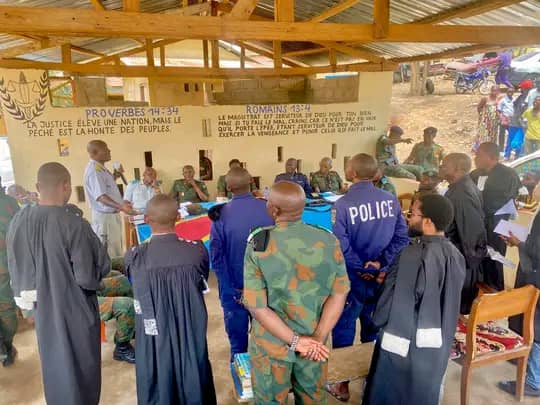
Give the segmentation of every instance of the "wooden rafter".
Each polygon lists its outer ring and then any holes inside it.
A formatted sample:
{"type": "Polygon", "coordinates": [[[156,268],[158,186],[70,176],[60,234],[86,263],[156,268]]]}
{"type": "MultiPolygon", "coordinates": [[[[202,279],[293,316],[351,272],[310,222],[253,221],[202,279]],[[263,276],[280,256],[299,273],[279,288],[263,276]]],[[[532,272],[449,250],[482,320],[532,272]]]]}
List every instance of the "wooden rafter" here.
{"type": "MultiPolygon", "coordinates": [[[[92,65],[99,65],[108,63],[115,62],[121,58],[133,55],[139,53],[146,52],[148,46],[144,45],[112,54],[103,57],[97,60],[92,61],[85,64],[92,65]]],[[[152,43],[152,48],[160,47],[169,45],[180,41],[178,40],[160,40],[152,43]]]]}
{"type": "Polygon", "coordinates": [[[95,9],[98,10],[102,11],[106,9],[105,8],[101,0],[90,0],[95,9]]]}
{"type": "Polygon", "coordinates": [[[250,17],[255,9],[257,4],[257,0],[238,0],[232,8],[227,16],[227,18],[238,20],[249,20],[250,17]]]}
{"type": "Polygon", "coordinates": [[[71,64],[72,62],[71,44],[67,43],[61,46],[61,55],[62,63],[65,64],[71,64]]]}
{"type": "MultiPolygon", "coordinates": [[[[83,9],[69,9],[47,8],[46,13],[49,18],[43,18],[44,9],[35,7],[16,7],[0,6],[0,32],[62,36],[147,38],[234,40],[293,41],[304,41],[308,38],[313,41],[349,41],[374,42],[372,24],[355,24],[267,22],[244,21],[241,25],[235,20],[211,17],[189,16],[112,11],[99,11],[83,9]]],[[[376,41],[394,42],[445,43],[449,42],[464,43],[498,43],[502,45],[533,44],[540,42],[540,26],[493,26],[402,24],[390,24],[387,37],[376,41]]]]}
{"type": "Polygon", "coordinates": [[[387,37],[390,21],[390,0],[374,0],[373,5],[373,37],[379,39],[387,37]]]}
{"type": "MultiPolygon", "coordinates": [[[[276,22],[294,22],[295,17],[294,10],[294,6],[295,0],[274,0],[274,18],[276,22]]],[[[280,68],[283,66],[282,53],[282,45],[281,41],[273,41],[273,56],[274,68],[280,68]]]]}
{"type": "Polygon", "coordinates": [[[444,51],[430,54],[407,57],[393,58],[388,61],[395,63],[401,63],[419,61],[432,60],[436,60],[454,57],[466,56],[474,53],[494,51],[502,49],[503,47],[499,45],[488,45],[483,44],[479,45],[474,45],[466,46],[444,51]]]}
{"type": "Polygon", "coordinates": [[[105,54],[101,53],[85,48],[73,45],[71,45],[71,50],[80,54],[83,54],[98,57],[102,57],[106,56],[105,54]]]}
{"type": "Polygon", "coordinates": [[[415,21],[415,23],[428,24],[435,24],[457,18],[466,18],[478,15],[504,7],[514,4],[523,2],[525,0],[477,0],[477,1],[453,8],[415,21]]]}
{"type": "Polygon", "coordinates": [[[140,11],[140,0],[123,0],[123,10],[129,12],[136,12],[140,11]]]}
{"type": "Polygon", "coordinates": [[[371,51],[354,48],[343,44],[338,43],[320,42],[315,42],[331,50],[335,50],[339,52],[356,58],[363,59],[370,61],[370,62],[379,63],[383,61],[383,58],[377,55],[371,51]]]}
{"type": "MultiPolygon", "coordinates": [[[[236,41],[236,44],[242,48],[249,50],[267,58],[274,59],[273,50],[269,49],[258,44],[255,44],[250,42],[236,41]]],[[[308,65],[296,60],[289,57],[285,57],[282,53],[282,59],[283,63],[289,66],[296,67],[308,67],[308,65]]]]}
{"type": "Polygon", "coordinates": [[[1,59],[0,68],[15,69],[33,69],[66,71],[83,75],[99,75],[125,77],[194,77],[207,79],[228,78],[232,77],[237,78],[278,76],[305,76],[319,73],[368,71],[375,72],[394,69],[396,65],[392,63],[379,64],[369,63],[350,64],[334,66],[295,67],[287,68],[252,68],[248,69],[230,68],[176,67],[158,67],[113,65],[71,64],[47,62],[41,62],[18,59],[1,59]]]}
{"type": "Polygon", "coordinates": [[[147,39],[146,42],[146,54],[147,66],[151,66],[152,67],[155,65],[154,60],[154,51],[153,42],[151,39],[147,39]]]}
{"type": "Polygon", "coordinates": [[[355,5],[362,0],[345,0],[333,7],[326,10],[320,14],[308,20],[310,22],[320,22],[328,19],[355,5]]]}

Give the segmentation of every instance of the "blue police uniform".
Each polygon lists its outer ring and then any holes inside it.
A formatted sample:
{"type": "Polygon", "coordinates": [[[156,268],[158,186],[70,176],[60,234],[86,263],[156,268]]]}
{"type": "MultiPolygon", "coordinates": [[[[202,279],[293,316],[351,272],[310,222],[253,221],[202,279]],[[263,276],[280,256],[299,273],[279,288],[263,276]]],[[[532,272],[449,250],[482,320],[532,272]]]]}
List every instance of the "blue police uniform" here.
{"type": "Polygon", "coordinates": [[[400,205],[396,197],[390,193],[377,188],[370,182],[360,182],[352,185],[344,196],[334,204],[335,215],[333,231],[340,242],[345,259],[347,270],[351,284],[351,288],[344,311],[334,329],[332,333],[333,348],[345,347],[353,344],[356,331],[356,321],[359,317],[365,304],[374,298],[379,285],[375,280],[366,280],[360,277],[359,273],[369,272],[370,268],[364,269],[365,263],[369,261],[378,261],[381,265],[381,271],[385,271],[404,247],[408,245],[408,228],[402,214],[400,205]]]}
{"type": "Polygon", "coordinates": [[[247,239],[251,231],[256,228],[273,225],[274,221],[268,214],[266,208],[266,200],[255,198],[250,192],[239,195],[234,195],[231,201],[226,204],[219,206],[219,214],[215,216],[209,215],[213,221],[211,228],[210,241],[211,266],[218,279],[220,300],[224,313],[225,328],[231,345],[231,362],[235,353],[247,353],[249,322],[250,318],[249,313],[241,303],[243,284],[243,268],[247,239]]]}
{"type": "Polygon", "coordinates": [[[282,181],[286,181],[293,182],[299,184],[303,188],[306,195],[312,193],[313,191],[307,176],[301,173],[296,172],[292,175],[285,173],[280,174],[275,177],[274,183],[282,181]]]}

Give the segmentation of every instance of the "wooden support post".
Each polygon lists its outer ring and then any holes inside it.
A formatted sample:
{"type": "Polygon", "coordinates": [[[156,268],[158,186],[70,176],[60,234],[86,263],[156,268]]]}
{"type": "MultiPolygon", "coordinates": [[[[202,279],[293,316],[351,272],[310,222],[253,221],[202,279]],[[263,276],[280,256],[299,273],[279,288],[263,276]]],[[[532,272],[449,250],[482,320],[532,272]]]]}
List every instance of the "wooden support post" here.
{"type": "Polygon", "coordinates": [[[246,54],[245,52],[246,50],[244,46],[241,46],[240,49],[240,68],[244,69],[245,67],[245,62],[246,54]]]}
{"type": "Polygon", "coordinates": [[[204,67],[207,68],[209,67],[209,48],[207,39],[202,41],[203,49],[203,57],[204,67]]]}
{"type": "Polygon", "coordinates": [[[68,44],[63,44],[61,47],[62,63],[70,64],[72,63],[71,44],[67,43],[68,44]]]}
{"type": "Polygon", "coordinates": [[[125,11],[136,12],[140,11],[140,0],[123,0],[123,10],[125,11]]]}
{"type": "Polygon", "coordinates": [[[334,49],[329,49],[329,64],[334,67],[337,65],[337,57],[336,50],[334,49]]]}
{"type": "Polygon", "coordinates": [[[146,50],[147,66],[152,67],[155,65],[154,60],[154,54],[153,41],[150,39],[146,39],[146,50]]]}
{"type": "MultiPolygon", "coordinates": [[[[210,41],[211,51],[211,67],[214,68],[219,68],[219,45],[218,40],[212,40],[210,41]]],[[[217,4],[214,3],[216,2],[212,2],[211,13],[212,16],[217,16],[217,4]]]]}
{"type": "Polygon", "coordinates": [[[160,66],[162,67],[166,66],[166,61],[165,46],[160,46],[160,66]]]}
{"type": "MultiPolygon", "coordinates": [[[[294,6],[295,0],[274,0],[274,14],[276,22],[294,22],[295,15],[294,14],[294,6]]],[[[282,57],[282,50],[281,41],[273,41],[274,64],[274,68],[281,68],[283,64],[282,57]]]]}
{"type": "Polygon", "coordinates": [[[389,28],[390,14],[390,0],[374,0],[373,5],[373,37],[379,39],[388,37],[389,28]]]}

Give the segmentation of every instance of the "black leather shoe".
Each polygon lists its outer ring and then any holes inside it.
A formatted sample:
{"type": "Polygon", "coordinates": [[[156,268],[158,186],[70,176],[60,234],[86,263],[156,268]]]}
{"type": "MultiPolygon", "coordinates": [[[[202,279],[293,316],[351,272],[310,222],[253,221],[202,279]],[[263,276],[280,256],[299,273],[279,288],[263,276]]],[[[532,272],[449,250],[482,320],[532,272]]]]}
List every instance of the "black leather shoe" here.
{"type": "MultiPolygon", "coordinates": [[[[504,381],[498,383],[498,388],[510,394],[515,395],[516,391],[516,382],[514,381],[504,381]]],[[[530,397],[540,397],[540,389],[535,389],[525,383],[524,390],[524,395],[530,397]]]]}
{"type": "Polygon", "coordinates": [[[8,351],[5,345],[1,339],[0,340],[0,362],[2,362],[7,359],[8,355],[8,351]]]}
{"type": "Polygon", "coordinates": [[[128,342],[126,343],[120,343],[116,345],[113,355],[113,359],[119,361],[124,361],[134,365],[135,361],[135,350],[131,344],[128,342]]]}
{"type": "Polygon", "coordinates": [[[11,346],[11,349],[7,351],[7,355],[5,359],[2,362],[3,367],[8,367],[14,364],[16,356],[17,356],[17,351],[14,346],[11,346]]]}

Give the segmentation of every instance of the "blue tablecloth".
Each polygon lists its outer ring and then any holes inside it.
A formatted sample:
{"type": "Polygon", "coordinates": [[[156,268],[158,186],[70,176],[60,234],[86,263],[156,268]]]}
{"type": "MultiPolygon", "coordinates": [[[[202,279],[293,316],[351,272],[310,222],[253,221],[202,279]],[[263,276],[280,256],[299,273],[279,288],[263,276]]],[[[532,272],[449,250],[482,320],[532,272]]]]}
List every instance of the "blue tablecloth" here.
{"type": "MultiPolygon", "coordinates": [[[[331,204],[325,204],[312,207],[306,205],[302,219],[305,223],[322,227],[332,231],[331,216],[331,204]]],[[[142,243],[151,237],[151,230],[149,224],[140,224],[136,226],[138,242],[142,243]]],[[[218,203],[214,202],[208,202],[199,204],[205,209],[209,209],[218,203]]],[[[184,219],[188,220],[200,217],[201,216],[190,216],[184,219]]],[[[206,239],[204,244],[208,245],[208,239],[206,239]]]]}

